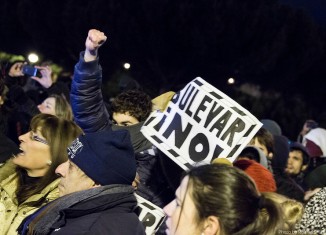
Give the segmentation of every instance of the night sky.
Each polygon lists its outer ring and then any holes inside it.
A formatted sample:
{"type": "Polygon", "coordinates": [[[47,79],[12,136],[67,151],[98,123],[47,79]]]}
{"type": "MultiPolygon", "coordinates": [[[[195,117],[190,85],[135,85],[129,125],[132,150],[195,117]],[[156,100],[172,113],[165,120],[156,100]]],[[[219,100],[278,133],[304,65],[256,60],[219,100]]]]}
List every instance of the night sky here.
{"type": "MultiPolygon", "coordinates": [[[[112,82],[124,76],[131,77],[136,80],[153,96],[167,90],[177,90],[194,78],[200,76],[217,88],[227,93],[251,111],[259,118],[273,117],[285,126],[294,117],[300,121],[326,111],[323,107],[326,101],[324,93],[326,86],[326,33],[326,0],[280,0],[282,4],[273,0],[211,0],[201,1],[179,0],[144,0],[140,2],[131,0],[88,0],[2,0],[0,7],[0,50],[9,53],[25,55],[31,51],[39,53],[43,60],[51,60],[72,72],[80,51],[84,49],[84,43],[89,28],[97,28],[108,34],[108,41],[100,50],[100,60],[103,68],[105,87],[112,87],[112,82]],[[260,91],[246,90],[249,95],[263,93],[268,101],[261,107],[251,100],[238,97],[242,85],[250,83],[260,87],[260,91]],[[231,88],[226,82],[229,77],[234,77],[237,82],[231,88]],[[131,69],[127,72],[121,67],[124,62],[131,62],[131,69]],[[289,105],[295,106],[299,117],[289,105]],[[279,106],[280,112],[274,111],[279,106]]],[[[261,103],[264,97],[258,97],[261,103]]]]}
{"type": "Polygon", "coordinates": [[[326,13],[325,15],[326,9],[326,1],[324,0],[315,0],[311,1],[307,0],[281,0],[282,3],[287,4],[296,8],[301,9],[304,11],[313,18],[316,22],[324,27],[326,27],[326,13]]]}

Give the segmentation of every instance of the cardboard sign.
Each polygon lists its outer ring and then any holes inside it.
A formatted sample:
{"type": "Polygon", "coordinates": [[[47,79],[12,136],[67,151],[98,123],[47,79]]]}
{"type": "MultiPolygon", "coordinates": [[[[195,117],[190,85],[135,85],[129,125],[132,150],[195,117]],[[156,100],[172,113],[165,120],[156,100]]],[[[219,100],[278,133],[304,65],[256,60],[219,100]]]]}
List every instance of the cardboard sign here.
{"type": "Polygon", "coordinates": [[[145,122],[141,130],[144,136],[148,139],[164,153],[185,170],[189,169],[197,165],[208,164],[215,158],[219,157],[228,158],[232,163],[241,151],[249,142],[262,125],[252,114],[226,95],[202,79],[198,77],[186,85],[186,87],[174,95],[167,108],[164,112],[156,111],[151,114],[145,122]]]}
{"type": "Polygon", "coordinates": [[[135,195],[136,197],[138,202],[138,206],[140,211],[139,218],[142,223],[144,226],[146,235],[153,235],[159,228],[164,221],[165,217],[165,214],[161,208],[155,205],[149,201],[136,194],[135,195]]]}

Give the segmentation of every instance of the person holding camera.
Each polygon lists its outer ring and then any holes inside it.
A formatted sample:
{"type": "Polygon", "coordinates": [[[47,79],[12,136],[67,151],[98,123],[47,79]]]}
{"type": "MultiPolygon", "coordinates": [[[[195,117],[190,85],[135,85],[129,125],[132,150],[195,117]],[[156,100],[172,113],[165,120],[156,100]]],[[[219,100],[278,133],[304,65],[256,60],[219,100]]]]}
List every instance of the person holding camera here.
{"type": "Polygon", "coordinates": [[[5,78],[5,83],[9,89],[9,90],[6,96],[7,100],[4,103],[4,107],[7,111],[6,125],[7,129],[5,133],[7,136],[17,144],[19,144],[18,137],[29,130],[30,119],[38,113],[46,113],[54,115],[57,115],[57,110],[64,110],[65,115],[60,115],[64,117],[69,117],[68,119],[72,120],[72,112],[70,106],[68,97],[69,99],[69,89],[60,83],[54,82],[52,70],[50,66],[34,66],[32,67],[23,62],[15,62],[10,66],[5,78]],[[42,110],[46,103],[51,110],[45,112],[42,110]],[[38,86],[30,86],[32,80],[37,82],[38,86]],[[29,76],[29,74],[34,75],[38,76],[29,76]]]}

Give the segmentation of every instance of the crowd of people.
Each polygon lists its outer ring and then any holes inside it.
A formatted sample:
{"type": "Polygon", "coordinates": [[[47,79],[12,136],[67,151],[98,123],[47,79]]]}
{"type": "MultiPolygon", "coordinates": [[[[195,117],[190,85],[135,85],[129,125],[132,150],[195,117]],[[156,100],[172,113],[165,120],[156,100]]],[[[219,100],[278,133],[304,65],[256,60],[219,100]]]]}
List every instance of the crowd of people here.
{"type": "Polygon", "coordinates": [[[263,125],[233,162],[217,157],[210,163],[184,170],[162,152],[142,134],[141,129],[147,119],[153,111],[165,109],[174,92],[169,92],[152,99],[143,90],[130,88],[123,91],[109,103],[104,102],[101,90],[102,70],[100,63],[99,49],[108,39],[100,30],[90,29],[86,38],[85,47],[75,67],[71,87],[57,79],[52,72],[51,65],[36,66],[40,73],[27,79],[23,72],[24,62],[16,62],[3,68],[0,84],[0,234],[147,234],[144,224],[139,218],[138,195],[164,211],[166,220],[155,229],[156,234],[180,235],[187,234],[231,235],[244,234],[326,234],[325,205],[326,167],[326,128],[322,121],[308,120],[298,132],[298,139],[293,141],[282,135],[282,129],[275,121],[268,119],[261,120],[263,125]]]}

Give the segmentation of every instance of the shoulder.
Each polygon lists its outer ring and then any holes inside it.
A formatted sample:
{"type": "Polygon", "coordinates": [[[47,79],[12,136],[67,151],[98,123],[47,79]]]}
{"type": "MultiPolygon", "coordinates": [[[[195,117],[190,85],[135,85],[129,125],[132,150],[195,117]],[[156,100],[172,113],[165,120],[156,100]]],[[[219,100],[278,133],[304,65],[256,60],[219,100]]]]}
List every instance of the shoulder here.
{"type": "Polygon", "coordinates": [[[14,172],[15,174],[15,170],[16,166],[12,161],[10,158],[9,160],[7,160],[4,164],[0,166],[0,182],[5,179],[9,176],[13,174],[14,172]]]}

